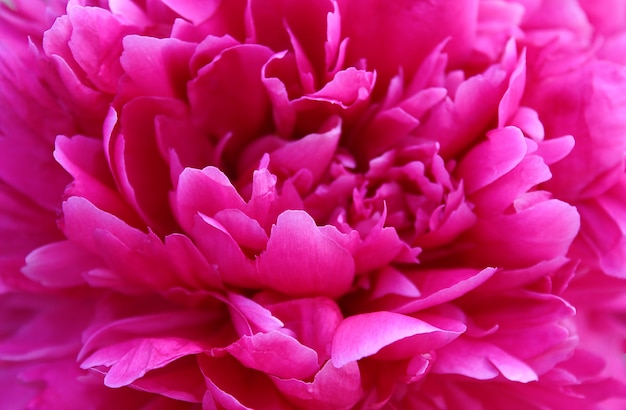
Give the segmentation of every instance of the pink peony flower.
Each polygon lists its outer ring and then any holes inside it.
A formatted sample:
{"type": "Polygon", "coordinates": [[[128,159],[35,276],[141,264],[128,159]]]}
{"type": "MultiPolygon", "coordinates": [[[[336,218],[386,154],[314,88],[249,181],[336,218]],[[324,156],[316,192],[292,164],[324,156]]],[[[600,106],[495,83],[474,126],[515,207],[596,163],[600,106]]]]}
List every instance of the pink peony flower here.
{"type": "Polygon", "coordinates": [[[466,0],[460,1],[246,0],[214,1],[131,0],[48,2],[9,0],[0,3],[0,216],[0,401],[2,409],[168,408],[237,409],[494,409],[618,409],[626,405],[624,346],[626,303],[626,115],[625,4],[615,0],[578,1],[466,0]]]}

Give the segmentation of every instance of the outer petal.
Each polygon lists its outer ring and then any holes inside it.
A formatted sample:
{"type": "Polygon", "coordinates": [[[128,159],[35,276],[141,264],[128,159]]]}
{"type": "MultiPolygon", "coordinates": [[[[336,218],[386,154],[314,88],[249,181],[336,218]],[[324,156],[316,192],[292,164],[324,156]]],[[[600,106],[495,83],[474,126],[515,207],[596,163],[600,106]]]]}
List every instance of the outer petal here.
{"type": "Polygon", "coordinates": [[[384,311],[350,316],[341,323],[334,337],[332,349],[332,362],[337,367],[341,367],[349,363],[375,354],[397,342],[408,342],[410,345],[404,353],[404,359],[420,352],[425,353],[445,345],[456,338],[465,330],[465,326],[459,323],[455,324],[454,329],[450,330],[441,329],[419,319],[401,314],[384,311]]]}

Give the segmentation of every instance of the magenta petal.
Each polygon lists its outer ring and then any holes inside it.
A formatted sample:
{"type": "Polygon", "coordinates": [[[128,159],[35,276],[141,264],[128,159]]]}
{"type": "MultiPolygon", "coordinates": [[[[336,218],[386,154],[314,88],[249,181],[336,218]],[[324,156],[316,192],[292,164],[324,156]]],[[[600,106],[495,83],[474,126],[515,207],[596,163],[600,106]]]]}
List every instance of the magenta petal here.
{"type": "Polygon", "coordinates": [[[54,157],[74,179],[66,191],[66,195],[84,197],[99,208],[107,211],[124,219],[133,224],[139,224],[140,218],[117,191],[115,183],[106,160],[102,141],[79,135],[70,138],[65,136],[58,136],[55,142],[54,157]]]}
{"type": "Polygon", "coordinates": [[[267,115],[270,111],[270,101],[262,81],[261,69],[273,54],[269,48],[255,44],[247,44],[232,47],[221,53],[219,57],[199,71],[198,76],[188,84],[188,96],[192,113],[198,121],[200,126],[211,136],[215,138],[222,138],[230,134],[232,138],[228,145],[226,155],[230,154],[230,149],[235,150],[258,134],[263,132],[267,121],[267,115]],[[220,94],[221,98],[216,99],[215,96],[220,94]]]}
{"type": "Polygon", "coordinates": [[[225,209],[245,210],[245,203],[226,175],[216,167],[208,167],[202,170],[187,168],[180,174],[173,205],[178,221],[187,232],[191,232],[194,225],[194,219],[197,213],[201,213],[210,217],[214,216],[218,211],[225,209]]]}
{"type": "Polygon", "coordinates": [[[214,219],[218,222],[225,228],[242,249],[250,250],[259,253],[265,249],[268,240],[268,236],[256,220],[251,218],[243,212],[237,209],[225,209],[215,214],[214,219]]]}
{"type": "Polygon", "coordinates": [[[218,409],[249,410],[257,409],[278,410],[292,410],[293,406],[288,403],[276,389],[269,377],[258,371],[244,367],[235,359],[228,355],[216,358],[205,355],[198,355],[198,363],[205,378],[207,389],[203,402],[203,408],[210,409],[218,409]]]}
{"type": "Polygon", "coordinates": [[[289,143],[270,154],[270,169],[275,175],[282,176],[287,175],[291,176],[303,169],[307,169],[311,171],[314,185],[316,184],[327,169],[335,153],[341,134],[341,120],[335,117],[330,125],[330,130],[322,133],[311,134],[294,142],[289,143]]]}
{"type": "Polygon", "coordinates": [[[489,140],[473,148],[463,159],[459,165],[458,171],[458,175],[463,178],[467,193],[470,194],[488,185],[504,175],[518,165],[527,153],[527,145],[520,130],[514,127],[509,127],[492,131],[488,135],[489,140]]]}
{"type": "Polygon", "coordinates": [[[244,336],[236,342],[224,349],[236,358],[246,367],[256,369],[268,374],[287,379],[291,378],[304,379],[314,374],[318,369],[318,358],[315,351],[301,344],[294,338],[278,331],[274,331],[267,333],[260,333],[250,336],[244,336]]]}
{"type": "Polygon", "coordinates": [[[232,236],[227,232],[213,219],[203,215],[197,215],[191,235],[195,240],[196,244],[207,260],[211,265],[215,266],[222,280],[226,283],[237,286],[248,287],[253,287],[258,286],[259,280],[256,273],[256,268],[252,260],[248,259],[232,236]]]}
{"type": "Polygon", "coordinates": [[[164,0],[163,3],[182,16],[186,18],[195,24],[200,23],[209,18],[220,6],[223,0],[164,0]]]}
{"type": "Polygon", "coordinates": [[[185,95],[186,83],[190,78],[189,67],[189,61],[195,49],[194,44],[171,38],[161,39],[136,35],[131,35],[124,38],[124,51],[121,56],[120,61],[125,71],[121,92],[123,97],[133,97],[138,95],[147,96],[177,97],[185,95]],[[147,55],[152,57],[147,59],[147,55]]]}
{"type": "Polygon", "coordinates": [[[228,303],[231,314],[231,319],[235,328],[240,336],[250,336],[260,332],[265,333],[275,331],[284,327],[284,325],[280,320],[273,316],[270,311],[252,300],[237,294],[229,293],[228,299],[223,302],[228,303]]]}
{"type": "Polygon", "coordinates": [[[344,409],[352,408],[363,395],[359,368],[357,363],[351,362],[342,367],[337,368],[328,360],[311,382],[294,379],[286,379],[273,378],[274,383],[279,390],[297,405],[299,409],[321,410],[344,409]]]}
{"type": "Polygon", "coordinates": [[[30,278],[41,283],[46,286],[55,287],[70,287],[85,284],[83,273],[101,265],[98,260],[92,253],[86,251],[76,244],[69,241],[61,241],[48,244],[35,250],[28,255],[26,259],[26,265],[21,271],[30,278]]]}
{"type": "Polygon", "coordinates": [[[201,403],[206,387],[205,380],[197,364],[195,355],[189,355],[170,363],[165,367],[151,370],[141,378],[134,381],[133,388],[142,391],[153,393],[156,395],[168,397],[177,400],[186,402],[197,403],[201,403]]]}
{"type": "Polygon", "coordinates": [[[176,225],[168,201],[170,174],[165,160],[160,154],[157,143],[155,116],[162,115],[171,115],[175,117],[186,113],[186,108],[183,103],[175,99],[144,97],[139,97],[124,105],[118,122],[119,134],[114,132],[109,142],[110,165],[121,191],[152,228],[160,233],[176,231],[176,225]]]}
{"type": "Polygon", "coordinates": [[[425,270],[407,275],[421,292],[421,296],[398,306],[393,308],[393,311],[401,313],[409,313],[418,311],[456,299],[481,285],[496,273],[496,269],[492,268],[487,268],[480,271],[473,269],[449,269],[425,270]]]}
{"type": "Polygon", "coordinates": [[[208,335],[200,330],[205,326],[215,326],[210,316],[203,312],[174,312],[131,318],[110,323],[89,336],[82,348],[79,358],[82,368],[105,366],[109,368],[104,381],[108,387],[119,387],[127,385],[146,374],[150,370],[161,368],[182,357],[202,352],[211,349],[214,336],[208,335]]]}
{"type": "Polygon", "coordinates": [[[460,338],[454,342],[438,351],[438,358],[432,371],[442,374],[459,374],[479,380],[493,379],[500,374],[509,380],[524,383],[538,380],[538,375],[525,363],[496,346],[482,341],[465,338],[460,338]]]}
{"type": "Polygon", "coordinates": [[[411,337],[410,349],[405,351],[405,357],[409,357],[419,352],[428,353],[431,349],[443,346],[456,338],[466,329],[462,326],[456,330],[444,330],[416,318],[396,313],[382,311],[378,312],[357,315],[346,318],[338,328],[333,341],[332,350],[332,362],[337,367],[341,367],[351,362],[373,355],[395,343],[411,337]]]}
{"type": "Polygon", "coordinates": [[[72,28],[71,36],[68,45],[74,59],[86,73],[87,78],[101,90],[111,94],[116,92],[119,79],[122,74],[122,68],[119,61],[119,57],[122,51],[122,38],[134,31],[129,26],[125,27],[108,11],[94,7],[73,7],[68,9],[68,13],[72,28]]]}
{"type": "Polygon", "coordinates": [[[492,265],[510,268],[516,268],[533,265],[542,261],[560,257],[566,254],[568,249],[579,230],[580,218],[575,208],[568,204],[557,200],[547,200],[531,206],[517,213],[490,218],[480,219],[472,230],[477,246],[473,254],[468,256],[492,265]]]}
{"type": "Polygon", "coordinates": [[[398,67],[402,67],[409,78],[413,76],[416,69],[430,51],[443,40],[448,37],[452,39],[446,49],[453,61],[460,60],[468,53],[475,28],[475,22],[478,6],[476,1],[446,2],[419,2],[406,7],[398,7],[394,4],[379,0],[358,1],[353,0],[340,2],[343,23],[346,34],[350,39],[348,46],[348,60],[352,62],[360,58],[365,58],[369,67],[376,69],[383,78],[383,84],[387,83],[391,77],[397,74],[398,67]]]}
{"type": "Polygon", "coordinates": [[[279,216],[276,224],[272,229],[266,252],[259,257],[258,264],[260,279],[266,286],[287,294],[297,296],[327,296],[334,297],[342,295],[350,288],[354,275],[354,260],[348,251],[323,233],[315,224],[314,220],[304,211],[286,211],[279,216]]]}
{"type": "Polygon", "coordinates": [[[311,298],[291,300],[276,304],[270,306],[272,312],[284,322],[284,327],[295,334],[295,337],[303,344],[313,349],[317,352],[318,362],[321,365],[330,358],[332,339],[337,327],[343,319],[343,316],[338,305],[331,299],[319,297],[317,298],[311,298]]]}

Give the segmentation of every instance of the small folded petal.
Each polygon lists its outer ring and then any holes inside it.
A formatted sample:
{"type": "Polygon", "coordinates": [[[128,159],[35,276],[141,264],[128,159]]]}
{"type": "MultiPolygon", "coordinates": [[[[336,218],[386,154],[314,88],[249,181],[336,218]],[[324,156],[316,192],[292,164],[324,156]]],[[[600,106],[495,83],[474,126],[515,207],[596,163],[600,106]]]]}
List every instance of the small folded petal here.
{"type": "Polygon", "coordinates": [[[223,349],[241,362],[246,367],[258,370],[264,373],[286,379],[305,379],[313,375],[319,368],[317,355],[314,350],[303,345],[294,338],[279,331],[272,331],[267,333],[258,333],[251,336],[243,336],[236,342],[223,349]]]}
{"type": "Polygon", "coordinates": [[[273,381],[279,391],[285,395],[301,409],[320,410],[349,409],[353,407],[363,395],[358,364],[354,362],[348,363],[344,366],[336,368],[329,359],[310,382],[294,379],[281,379],[273,377],[273,381]]]}
{"type": "Polygon", "coordinates": [[[511,381],[526,383],[539,380],[537,374],[525,363],[494,345],[477,340],[466,338],[460,338],[452,343],[438,350],[433,372],[441,374],[457,374],[480,380],[486,380],[493,379],[500,375],[511,381]]]}

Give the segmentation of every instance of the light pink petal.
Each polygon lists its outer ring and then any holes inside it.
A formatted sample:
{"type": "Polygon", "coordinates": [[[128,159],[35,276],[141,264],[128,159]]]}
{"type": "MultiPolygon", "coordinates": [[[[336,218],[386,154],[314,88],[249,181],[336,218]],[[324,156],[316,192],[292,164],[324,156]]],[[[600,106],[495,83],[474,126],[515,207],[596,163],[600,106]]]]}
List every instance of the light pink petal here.
{"type": "Polygon", "coordinates": [[[350,67],[335,74],[334,78],[326,84],[323,88],[316,92],[305,96],[304,98],[312,100],[329,102],[340,106],[343,108],[348,108],[360,102],[365,101],[369,98],[374,86],[375,80],[375,73],[356,69],[352,67],[350,67]]]}
{"type": "Polygon", "coordinates": [[[233,209],[244,210],[245,203],[226,175],[216,167],[208,167],[202,170],[190,168],[185,169],[180,175],[177,188],[175,193],[173,206],[178,220],[187,233],[192,231],[196,214],[200,213],[212,217],[218,212],[225,209],[233,209]]]}
{"type": "Polygon", "coordinates": [[[268,236],[256,220],[251,218],[243,212],[237,209],[225,209],[214,214],[214,218],[229,233],[242,249],[253,252],[257,254],[264,250],[268,240],[268,236]]]}
{"type": "Polygon", "coordinates": [[[278,135],[286,137],[292,134],[295,123],[295,112],[288,93],[285,83],[278,78],[271,75],[271,65],[273,61],[285,59],[286,53],[282,52],[274,55],[270,59],[263,67],[263,75],[262,80],[267,90],[269,98],[273,107],[272,114],[277,130],[278,135]]]}
{"type": "MultiPolygon", "coordinates": [[[[625,273],[623,263],[626,259],[626,223],[623,217],[625,211],[623,198],[626,193],[626,178],[622,178],[619,183],[604,194],[595,198],[576,204],[581,215],[581,231],[576,243],[588,251],[592,260],[587,262],[598,266],[604,273],[616,277],[624,277],[625,273]]],[[[580,249],[572,251],[577,255],[584,256],[580,249]]]]}
{"type": "Polygon", "coordinates": [[[488,185],[512,170],[516,166],[518,165],[527,153],[527,145],[520,130],[514,127],[509,127],[492,131],[488,135],[489,140],[478,145],[471,150],[463,159],[460,163],[457,172],[459,177],[463,178],[466,193],[470,194],[488,185]]]}
{"type": "Polygon", "coordinates": [[[231,314],[231,319],[235,328],[240,336],[251,336],[260,332],[265,333],[275,331],[284,327],[283,322],[275,317],[272,312],[250,299],[238,294],[232,293],[228,293],[228,299],[224,301],[228,303],[231,314]]]}
{"type": "Polygon", "coordinates": [[[314,220],[306,213],[302,211],[286,211],[279,216],[276,224],[272,229],[266,252],[259,257],[258,264],[260,279],[266,286],[287,294],[297,296],[312,296],[317,295],[335,297],[343,294],[348,291],[351,286],[354,275],[354,261],[349,252],[332,239],[323,234],[315,224],[314,220]]]}
{"type": "Polygon", "coordinates": [[[67,44],[75,60],[84,71],[88,80],[100,90],[111,94],[116,93],[119,79],[122,74],[122,68],[119,61],[122,50],[122,38],[136,30],[132,27],[124,26],[109,12],[103,9],[94,7],[73,7],[68,10],[69,20],[72,26],[71,36],[67,44]]]}
{"type": "Polygon", "coordinates": [[[313,375],[319,368],[317,355],[315,351],[301,344],[294,338],[278,331],[274,331],[267,333],[260,333],[250,336],[243,336],[236,342],[224,349],[248,368],[259,370],[265,373],[285,379],[295,378],[300,379],[305,379],[313,375]]]}
{"type": "Polygon", "coordinates": [[[193,76],[197,75],[199,70],[203,67],[211,63],[220,53],[229,48],[241,44],[235,39],[227,34],[226,35],[219,37],[212,35],[206,36],[196,47],[189,63],[190,68],[193,76]]]}
{"type": "Polygon", "coordinates": [[[564,136],[559,138],[555,138],[540,142],[536,154],[543,158],[544,162],[549,165],[550,165],[559,161],[566,157],[572,150],[576,143],[574,137],[570,136],[564,136]]]}
{"type": "Polygon", "coordinates": [[[409,342],[402,346],[401,352],[396,352],[407,358],[420,352],[425,353],[445,345],[459,336],[466,328],[460,324],[456,330],[447,330],[441,329],[419,319],[401,314],[381,311],[377,312],[357,315],[346,318],[338,328],[333,341],[332,350],[332,362],[337,367],[341,367],[350,362],[374,355],[384,348],[389,347],[397,342],[409,342]]]}
{"type": "Polygon", "coordinates": [[[197,289],[205,289],[207,286],[211,288],[222,288],[223,284],[215,268],[210,265],[196,246],[187,236],[178,234],[170,234],[165,239],[165,252],[169,261],[171,261],[173,274],[187,285],[197,289]]]}
{"type": "Polygon", "coordinates": [[[164,0],[163,3],[179,14],[193,23],[196,24],[200,23],[207,19],[220,7],[222,0],[175,0],[164,0]]]}
{"type": "Polygon", "coordinates": [[[124,222],[115,216],[100,210],[87,200],[79,197],[72,197],[63,202],[63,214],[62,227],[65,234],[69,239],[79,243],[87,249],[98,255],[100,249],[98,244],[93,233],[100,230],[106,230],[122,241],[132,246],[136,246],[143,242],[144,234],[138,230],[129,226],[124,222]]]}
{"type": "Polygon", "coordinates": [[[509,75],[513,68],[508,60],[516,61],[515,43],[510,41],[500,63],[490,67],[482,73],[461,81],[452,96],[447,97],[444,101],[433,108],[414,134],[419,137],[440,142],[440,155],[445,159],[456,156],[466,150],[470,144],[482,135],[497,111],[499,103],[507,87],[509,75]],[[481,107],[477,111],[476,107],[481,107]]]}
{"type": "Polygon", "coordinates": [[[551,178],[550,170],[542,158],[536,155],[531,155],[522,159],[520,163],[508,173],[484,188],[476,192],[470,196],[471,200],[475,205],[474,212],[479,215],[491,215],[503,213],[513,204],[516,209],[520,210],[516,204],[520,201],[524,201],[525,197],[529,198],[534,195],[543,195],[543,201],[550,199],[550,194],[543,191],[534,191],[533,188],[551,178]]]}
{"type": "Polygon", "coordinates": [[[526,383],[538,380],[538,376],[527,364],[494,345],[477,340],[466,338],[461,338],[437,351],[437,360],[432,371],[441,374],[458,374],[479,380],[486,380],[493,379],[500,375],[511,381],[526,383]]]}
{"type": "Polygon", "coordinates": [[[360,136],[349,142],[353,151],[355,152],[355,156],[365,162],[374,158],[393,146],[399,141],[404,138],[420,124],[419,120],[399,107],[393,107],[378,114],[366,128],[360,136]],[[366,145],[362,141],[369,141],[366,145]]]}
{"type": "Polygon", "coordinates": [[[544,128],[536,110],[523,106],[518,108],[510,122],[512,126],[516,127],[523,131],[525,135],[537,142],[542,141],[545,135],[544,128]]]}
{"type": "Polygon", "coordinates": [[[289,398],[300,409],[320,410],[345,409],[352,408],[363,395],[359,368],[357,363],[351,362],[337,369],[329,360],[310,382],[294,379],[281,379],[274,377],[272,379],[278,390],[289,398]]]}

